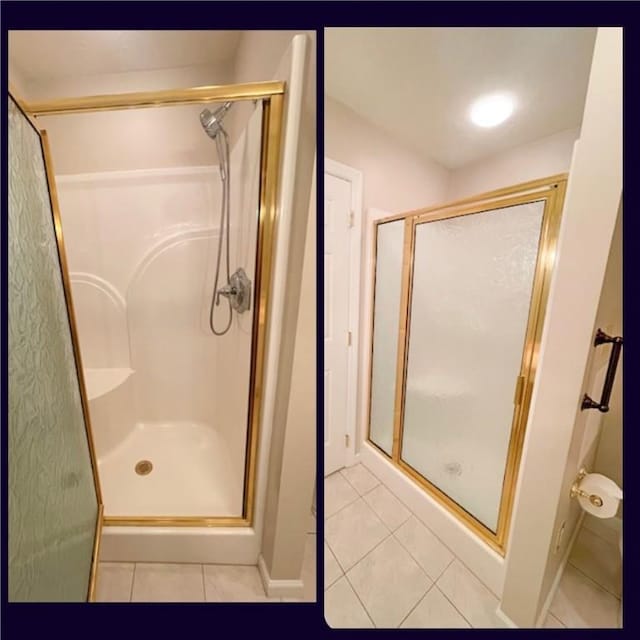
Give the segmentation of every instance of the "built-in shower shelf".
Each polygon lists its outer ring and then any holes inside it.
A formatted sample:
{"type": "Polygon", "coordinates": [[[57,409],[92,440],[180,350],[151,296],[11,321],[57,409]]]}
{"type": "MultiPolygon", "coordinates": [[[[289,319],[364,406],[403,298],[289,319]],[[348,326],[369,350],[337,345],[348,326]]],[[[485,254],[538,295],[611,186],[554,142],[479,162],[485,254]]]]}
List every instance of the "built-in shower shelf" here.
{"type": "Polygon", "coordinates": [[[90,400],[95,399],[108,393],[123,384],[135,371],[129,368],[86,368],[84,372],[88,398],[90,400]]]}

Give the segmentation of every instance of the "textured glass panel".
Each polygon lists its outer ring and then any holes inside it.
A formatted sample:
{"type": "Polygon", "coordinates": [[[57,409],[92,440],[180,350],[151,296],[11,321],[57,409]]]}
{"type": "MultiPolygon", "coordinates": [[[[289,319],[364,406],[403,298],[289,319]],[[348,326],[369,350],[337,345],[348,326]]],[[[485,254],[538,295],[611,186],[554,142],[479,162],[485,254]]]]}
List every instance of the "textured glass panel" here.
{"type": "Polygon", "coordinates": [[[391,456],[393,439],[393,424],[398,331],[403,252],[404,220],[399,220],[378,225],[377,234],[375,292],[373,336],[370,429],[370,440],[391,456]]]}
{"type": "Polygon", "coordinates": [[[40,138],[13,102],[9,100],[9,489],[9,600],[14,601],[86,601],[97,518],[97,504],[58,257],[40,138]]]}
{"type": "Polygon", "coordinates": [[[414,276],[412,293],[402,458],[431,482],[492,530],[496,529],[514,407],[513,399],[523,351],[544,203],[535,202],[416,226],[414,276]]]}

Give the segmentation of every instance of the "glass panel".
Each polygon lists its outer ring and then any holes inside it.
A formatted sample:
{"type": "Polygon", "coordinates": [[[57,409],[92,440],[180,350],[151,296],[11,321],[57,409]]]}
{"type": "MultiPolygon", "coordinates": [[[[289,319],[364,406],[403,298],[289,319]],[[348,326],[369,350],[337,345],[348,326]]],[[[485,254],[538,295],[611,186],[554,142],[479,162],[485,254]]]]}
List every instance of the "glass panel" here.
{"type": "Polygon", "coordinates": [[[402,459],[490,529],[496,530],[514,408],[513,403],[516,382],[520,369],[544,206],[544,201],[531,203],[417,225],[408,353],[402,459]]]}
{"type": "Polygon", "coordinates": [[[106,516],[242,516],[248,425],[261,161],[262,103],[233,103],[227,112],[221,105],[195,105],[45,117],[53,151],[62,221],[88,391],[106,516]],[[245,306],[230,313],[230,299],[213,291],[231,291],[229,277],[242,268],[249,282],[245,306]],[[205,107],[219,118],[206,133],[200,123],[205,107]],[[91,140],[99,131],[101,144],[89,150],[77,140],[91,140]],[[228,223],[221,213],[227,200],[229,204],[228,223]],[[148,460],[147,475],[137,464],[148,460]]]}
{"type": "Polygon", "coordinates": [[[404,219],[377,225],[377,234],[373,338],[370,423],[370,440],[388,454],[392,455],[396,373],[397,346],[399,322],[404,231],[404,219]]]}
{"type": "Polygon", "coordinates": [[[9,434],[9,599],[13,601],[86,601],[97,519],[97,504],[62,281],[43,158],[39,136],[13,102],[9,100],[9,434]]]}

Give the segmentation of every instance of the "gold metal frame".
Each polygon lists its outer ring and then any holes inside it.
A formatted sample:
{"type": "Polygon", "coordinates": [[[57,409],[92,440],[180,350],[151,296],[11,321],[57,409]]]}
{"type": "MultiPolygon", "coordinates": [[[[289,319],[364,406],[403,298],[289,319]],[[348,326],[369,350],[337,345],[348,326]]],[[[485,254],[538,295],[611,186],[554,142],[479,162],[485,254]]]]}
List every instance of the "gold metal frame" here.
{"type": "Polygon", "coordinates": [[[92,555],[92,561],[90,573],[87,601],[90,602],[95,602],[96,595],[100,548],[102,533],[104,522],[103,512],[104,508],[102,502],[98,506],[98,513],[96,535],[94,541],[94,545],[92,555]]]}
{"type": "MultiPolygon", "coordinates": [[[[54,215],[56,235],[63,273],[63,282],[70,321],[88,439],[96,489],[99,495],[99,513],[98,532],[94,554],[96,563],[102,526],[157,526],[240,527],[252,525],[255,511],[255,489],[260,421],[262,416],[262,401],[264,382],[266,345],[278,193],[285,82],[269,82],[199,87],[175,90],[102,95],[27,103],[16,99],[31,123],[39,116],[55,115],[194,104],[226,101],[263,100],[260,200],[256,257],[255,298],[252,337],[244,487],[242,516],[104,516],[96,455],[90,423],[88,397],[86,393],[62,231],[52,160],[46,131],[40,131],[54,215]]],[[[92,572],[89,597],[93,597],[95,586],[95,565],[92,572]]]]}
{"type": "Polygon", "coordinates": [[[369,379],[368,423],[367,440],[409,477],[483,539],[493,549],[504,556],[530,403],[538,363],[540,344],[566,186],[567,174],[560,174],[469,197],[440,206],[416,210],[384,218],[374,222],[373,299],[371,325],[372,337],[369,379]],[[496,532],[492,531],[401,458],[402,445],[412,293],[415,256],[415,232],[417,225],[453,217],[468,215],[541,200],[545,202],[520,370],[515,384],[514,409],[496,532]],[[373,335],[378,225],[401,220],[405,223],[396,376],[392,456],[387,455],[371,438],[371,383],[373,371],[373,335]]]}
{"type": "Polygon", "coordinates": [[[93,547],[87,595],[87,601],[92,603],[95,599],[100,545],[104,521],[102,496],[88,405],[84,376],[80,351],[65,250],[63,240],[59,206],[50,147],[47,132],[39,129],[33,117],[27,110],[27,106],[10,88],[9,97],[13,100],[39,137],[48,190],[61,273],[74,356],[74,360],[81,399],[81,404],[96,495],[97,509],[96,528],[93,547]]]}

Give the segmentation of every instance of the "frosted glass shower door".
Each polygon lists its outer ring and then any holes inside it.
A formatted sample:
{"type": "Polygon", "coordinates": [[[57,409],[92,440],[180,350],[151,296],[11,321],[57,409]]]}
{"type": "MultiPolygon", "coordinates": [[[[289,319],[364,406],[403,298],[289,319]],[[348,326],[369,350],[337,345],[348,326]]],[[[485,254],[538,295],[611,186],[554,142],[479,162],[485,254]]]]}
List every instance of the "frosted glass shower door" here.
{"type": "Polygon", "coordinates": [[[374,294],[373,335],[370,402],[370,426],[369,439],[388,455],[392,456],[394,424],[397,350],[398,344],[397,337],[399,325],[405,220],[397,220],[378,224],[376,228],[376,264],[374,294]]]}
{"type": "Polygon", "coordinates": [[[9,99],[9,208],[8,212],[9,266],[8,288],[9,380],[8,460],[9,472],[9,600],[34,602],[87,601],[92,567],[92,557],[98,517],[98,506],[72,343],[40,136],[13,101],[9,99]]]}
{"type": "Polygon", "coordinates": [[[415,223],[412,285],[410,300],[401,459],[493,532],[497,530],[503,484],[514,415],[514,397],[522,360],[545,203],[541,200],[472,214],[415,223]]]}

